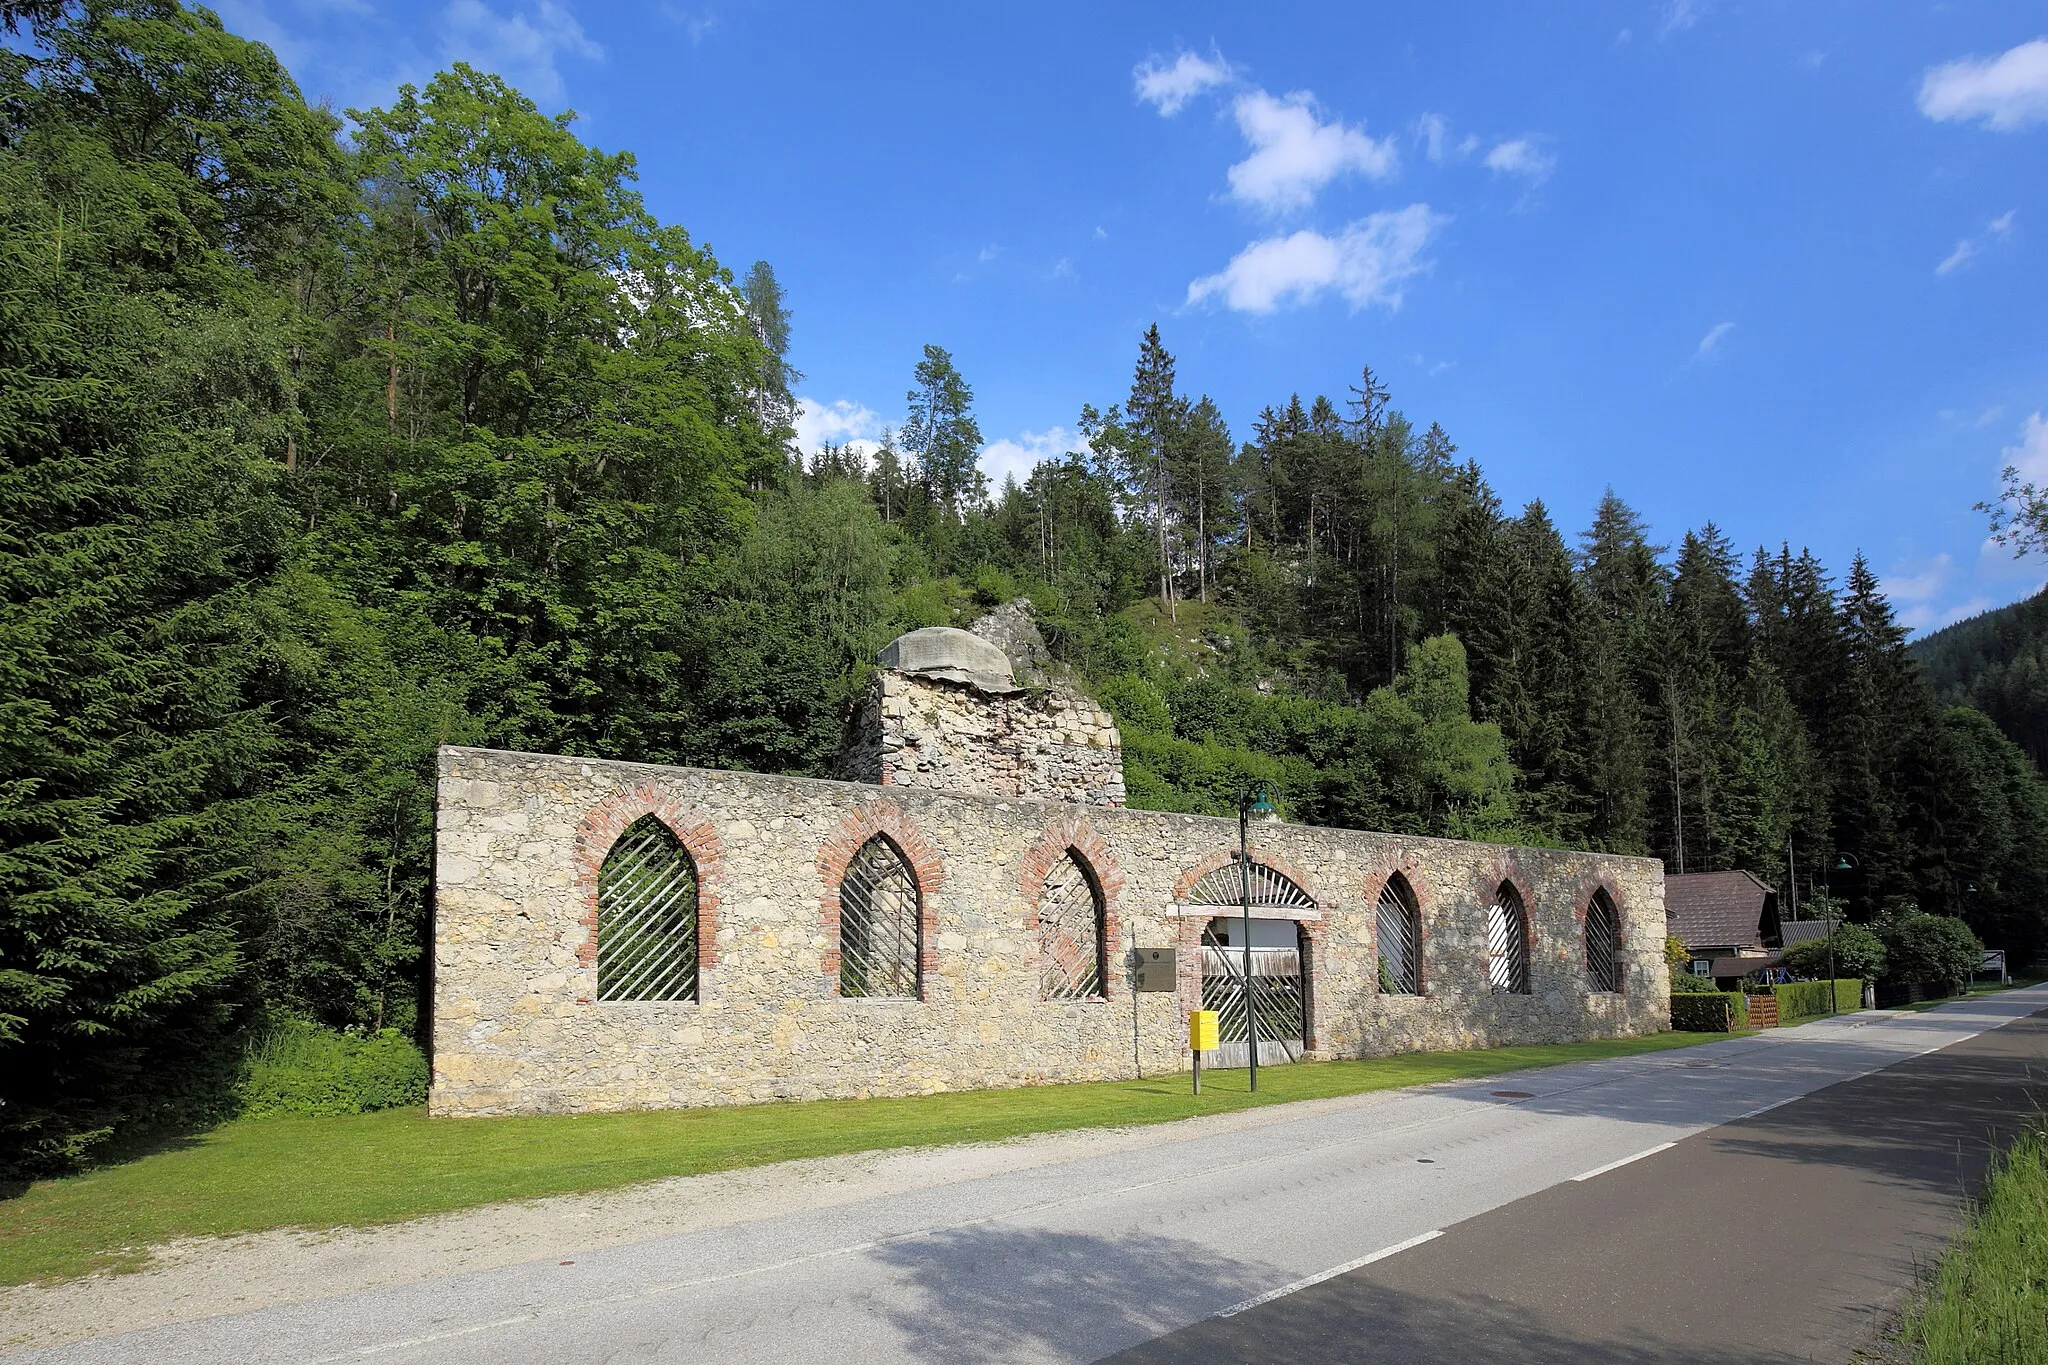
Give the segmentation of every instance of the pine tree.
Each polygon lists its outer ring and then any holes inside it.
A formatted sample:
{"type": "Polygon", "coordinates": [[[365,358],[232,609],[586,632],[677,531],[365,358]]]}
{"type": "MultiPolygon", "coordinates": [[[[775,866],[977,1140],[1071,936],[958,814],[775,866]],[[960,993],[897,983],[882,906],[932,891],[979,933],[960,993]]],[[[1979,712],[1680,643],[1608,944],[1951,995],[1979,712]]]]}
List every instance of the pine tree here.
{"type": "Polygon", "coordinates": [[[986,500],[986,478],[977,465],[983,438],[972,411],[973,391],[959,373],[950,354],[939,346],[927,344],[914,373],[915,385],[906,395],[909,416],[902,434],[903,445],[917,461],[919,477],[930,498],[954,521],[986,500]]]}

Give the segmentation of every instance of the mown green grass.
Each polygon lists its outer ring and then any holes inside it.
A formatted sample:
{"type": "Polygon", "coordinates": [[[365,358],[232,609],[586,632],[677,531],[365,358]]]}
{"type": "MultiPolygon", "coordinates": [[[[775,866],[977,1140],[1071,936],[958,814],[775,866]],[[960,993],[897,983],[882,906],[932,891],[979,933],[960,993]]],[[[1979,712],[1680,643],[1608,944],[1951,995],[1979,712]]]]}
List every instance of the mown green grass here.
{"type": "Polygon", "coordinates": [[[1056,1130],[1149,1124],[1298,1100],[1330,1097],[1723,1041],[1730,1035],[1666,1033],[1636,1039],[1442,1053],[1263,1068],[1257,1095],[1248,1094],[1244,1071],[1213,1072],[1196,1098],[1184,1074],[1153,1079],[941,1094],[903,1099],[847,1100],[600,1115],[429,1120],[420,1107],[344,1117],[243,1119],[135,1159],[70,1178],[40,1182],[0,1205],[0,1285],[57,1279],[101,1269],[139,1269],[153,1245],[184,1237],[235,1235],[282,1227],[319,1228],[384,1223],[504,1201],[606,1189],[655,1178],[717,1171],[790,1159],[933,1144],[988,1141],[1056,1130]]]}
{"type": "Polygon", "coordinates": [[[1956,1243],[1943,1256],[1927,1294],[1906,1315],[1901,1336],[1915,1348],[1915,1365],[2037,1365],[2048,1360],[2048,1125],[2039,1117],[2017,1139],[1988,1181],[1984,1196],[1956,1243]]]}

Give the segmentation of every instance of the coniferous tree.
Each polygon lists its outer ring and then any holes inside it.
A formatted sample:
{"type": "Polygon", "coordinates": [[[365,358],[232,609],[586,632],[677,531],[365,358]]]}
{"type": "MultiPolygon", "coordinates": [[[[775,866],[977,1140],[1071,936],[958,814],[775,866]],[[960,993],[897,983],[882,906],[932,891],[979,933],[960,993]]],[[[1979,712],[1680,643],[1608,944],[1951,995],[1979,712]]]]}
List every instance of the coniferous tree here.
{"type": "Polygon", "coordinates": [[[945,349],[928,343],[914,372],[915,385],[906,396],[909,413],[901,438],[905,449],[917,460],[919,478],[928,496],[951,518],[957,520],[969,509],[979,507],[986,498],[986,478],[977,463],[983,438],[972,411],[973,393],[945,349]]]}

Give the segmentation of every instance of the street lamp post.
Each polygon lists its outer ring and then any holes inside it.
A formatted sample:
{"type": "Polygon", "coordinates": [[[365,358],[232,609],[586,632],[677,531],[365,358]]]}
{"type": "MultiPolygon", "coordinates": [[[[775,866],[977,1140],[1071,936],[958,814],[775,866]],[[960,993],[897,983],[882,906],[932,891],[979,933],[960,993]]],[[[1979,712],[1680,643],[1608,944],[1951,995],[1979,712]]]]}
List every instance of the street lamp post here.
{"type": "MultiPolygon", "coordinates": [[[[1838,1013],[1835,993],[1836,965],[1834,943],[1834,930],[1838,912],[1835,905],[1830,886],[1828,890],[1828,920],[1827,935],[1829,966],[1830,1014],[1838,1013]]],[[[1840,872],[1852,872],[1860,865],[1854,855],[1839,852],[1833,870],[1840,872]]],[[[1861,1004],[1859,985],[1859,1005],[1861,1004]]]]}
{"type": "Polygon", "coordinates": [[[1238,804],[1240,843],[1238,858],[1241,880],[1243,990],[1247,1029],[1249,1090],[1256,1093],[1258,1069],[1257,1052],[1258,1036],[1255,1004],[1251,934],[1251,896],[1249,870],[1248,837],[1249,821],[1253,814],[1265,815],[1274,813],[1275,808],[1263,790],[1254,789],[1241,794],[1238,804]]]}

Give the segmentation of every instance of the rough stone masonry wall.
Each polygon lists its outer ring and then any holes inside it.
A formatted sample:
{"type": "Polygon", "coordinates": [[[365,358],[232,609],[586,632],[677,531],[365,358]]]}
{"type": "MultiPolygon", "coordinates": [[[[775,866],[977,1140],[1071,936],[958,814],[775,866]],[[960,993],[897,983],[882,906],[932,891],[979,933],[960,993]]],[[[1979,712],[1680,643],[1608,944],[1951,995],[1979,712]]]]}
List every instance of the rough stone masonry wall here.
{"type": "Polygon", "coordinates": [[[1066,681],[1055,678],[1042,687],[1004,696],[986,695],[967,685],[884,670],[876,672],[854,711],[840,774],[849,780],[891,787],[1032,797],[1097,806],[1122,807],[1125,797],[1120,738],[1112,718],[1066,681]]]}
{"type": "MultiPolygon", "coordinates": [[[[433,1114],[574,1112],[877,1095],[1131,1076],[1185,1068],[1185,1012],[1199,1003],[1199,936],[1211,910],[1186,911],[1176,900],[1236,847],[1233,820],[463,748],[441,751],[435,892],[433,1114]],[[699,1003],[608,1003],[595,1000],[596,874],[616,833],[647,811],[668,822],[696,858],[706,914],[699,1003]],[[912,859],[924,884],[927,958],[921,1001],[837,997],[837,883],[851,854],[873,832],[886,833],[912,859]],[[1119,970],[1108,998],[1071,1003],[1040,1000],[1036,942],[1037,879],[1070,846],[1085,856],[1105,894],[1117,944],[1180,947],[1179,993],[1131,995],[1119,970]]],[[[1254,852],[1313,894],[1308,1056],[1327,1057],[1633,1035],[1667,1027],[1662,865],[1646,860],[1272,824],[1255,829],[1254,852]],[[1399,870],[1422,907],[1426,995],[1385,997],[1378,991],[1373,906],[1388,876],[1399,870]],[[1533,994],[1496,997],[1486,984],[1486,910],[1501,880],[1514,882],[1531,914],[1533,994]],[[1580,929],[1590,897],[1603,887],[1623,913],[1623,990],[1598,996],[1585,988],[1580,929]]]]}

